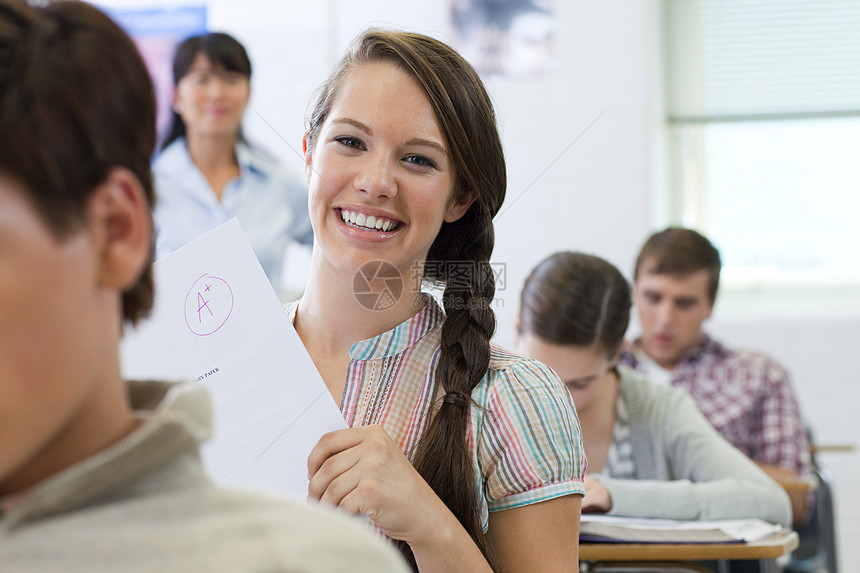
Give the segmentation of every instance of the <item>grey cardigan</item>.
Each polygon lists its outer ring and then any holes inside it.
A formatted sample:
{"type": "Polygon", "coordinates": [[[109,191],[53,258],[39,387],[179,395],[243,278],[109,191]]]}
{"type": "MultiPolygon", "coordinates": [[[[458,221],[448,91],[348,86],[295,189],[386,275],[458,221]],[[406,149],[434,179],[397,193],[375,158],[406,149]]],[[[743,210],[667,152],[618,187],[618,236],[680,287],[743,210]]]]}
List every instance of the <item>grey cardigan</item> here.
{"type": "Polygon", "coordinates": [[[620,387],[619,399],[625,402],[629,416],[630,432],[637,479],[617,479],[601,474],[592,476],[607,488],[612,498],[611,515],[680,519],[684,520],[757,518],[787,526],[791,525],[791,507],[787,493],[752,461],[726,441],[700,413],[691,397],[682,389],[653,385],[638,373],[624,366],[619,366],[620,387]]]}

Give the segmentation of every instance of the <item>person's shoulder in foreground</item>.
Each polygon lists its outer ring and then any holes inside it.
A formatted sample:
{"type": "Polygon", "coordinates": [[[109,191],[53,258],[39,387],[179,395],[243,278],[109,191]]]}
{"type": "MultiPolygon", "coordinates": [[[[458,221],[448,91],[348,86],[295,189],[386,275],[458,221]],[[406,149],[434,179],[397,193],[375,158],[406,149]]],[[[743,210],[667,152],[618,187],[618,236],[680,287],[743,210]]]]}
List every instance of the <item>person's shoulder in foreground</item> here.
{"type": "Polygon", "coordinates": [[[147,70],[131,39],[101,11],[83,2],[50,2],[33,6],[19,0],[0,0],[0,199],[0,560],[2,571],[272,571],[347,571],[406,570],[393,552],[360,525],[315,508],[297,506],[274,498],[219,490],[207,479],[202,467],[198,444],[210,434],[209,403],[204,387],[146,383],[126,384],[121,377],[118,346],[124,320],[133,323],[147,314],[153,304],[151,208],[153,197],[150,157],[155,143],[155,99],[147,70]]]}
{"type": "Polygon", "coordinates": [[[371,530],[334,511],[250,491],[227,490],[216,487],[206,478],[198,454],[198,442],[209,436],[211,425],[208,395],[200,385],[133,381],[128,388],[136,414],[147,420],[130,435],[92,457],[38,483],[23,495],[7,497],[0,526],[0,562],[18,572],[79,569],[89,571],[324,571],[405,571],[405,564],[371,530]]]}

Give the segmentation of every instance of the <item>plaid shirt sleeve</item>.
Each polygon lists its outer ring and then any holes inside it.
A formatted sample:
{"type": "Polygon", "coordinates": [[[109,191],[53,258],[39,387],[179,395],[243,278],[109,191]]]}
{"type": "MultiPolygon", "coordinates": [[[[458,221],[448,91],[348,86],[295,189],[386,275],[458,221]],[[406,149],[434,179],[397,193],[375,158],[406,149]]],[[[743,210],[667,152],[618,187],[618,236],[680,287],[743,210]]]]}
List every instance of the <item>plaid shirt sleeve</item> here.
{"type": "Polygon", "coordinates": [[[765,368],[763,389],[757,418],[760,422],[760,427],[757,433],[758,438],[756,459],[763,463],[792,469],[801,475],[807,475],[811,473],[810,447],[797,400],[787,373],[776,361],[769,360],[765,368]]]}
{"type": "Polygon", "coordinates": [[[572,494],[584,495],[584,479],[586,464],[579,422],[569,392],[554,372],[538,361],[517,358],[511,365],[495,373],[498,379],[487,387],[486,406],[482,413],[478,437],[478,455],[485,481],[483,487],[490,511],[510,509],[572,494]]]}

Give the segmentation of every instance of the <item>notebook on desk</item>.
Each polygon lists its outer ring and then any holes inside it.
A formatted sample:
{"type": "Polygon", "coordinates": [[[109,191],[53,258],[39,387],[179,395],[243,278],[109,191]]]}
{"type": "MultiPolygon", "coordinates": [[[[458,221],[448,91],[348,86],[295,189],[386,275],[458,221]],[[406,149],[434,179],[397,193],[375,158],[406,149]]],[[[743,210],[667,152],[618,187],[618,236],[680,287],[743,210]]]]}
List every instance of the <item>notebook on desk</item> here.
{"type": "Polygon", "coordinates": [[[620,517],[595,514],[586,514],[581,516],[580,529],[580,542],[630,543],[738,543],[754,541],[783,530],[782,526],[769,523],[759,519],[696,521],[689,521],[620,517]]]}

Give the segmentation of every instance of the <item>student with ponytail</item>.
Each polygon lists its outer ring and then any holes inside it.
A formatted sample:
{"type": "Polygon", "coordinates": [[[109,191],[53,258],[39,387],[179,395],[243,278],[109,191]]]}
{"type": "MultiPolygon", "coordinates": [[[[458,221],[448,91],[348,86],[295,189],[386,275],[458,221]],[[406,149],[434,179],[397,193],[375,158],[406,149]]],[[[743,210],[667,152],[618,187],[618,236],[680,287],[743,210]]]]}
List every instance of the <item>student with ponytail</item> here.
{"type": "Polygon", "coordinates": [[[310,497],[368,517],[381,532],[394,540],[419,571],[576,571],[579,517],[585,467],[579,424],[568,392],[556,375],[540,363],[512,355],[491,343],[496,321],[491,306],[495,283],[489,262],[494,243],[492,220],[503,202],[506,185],[505,163],[492,104],[475,70],[450,47],[432,38],[412,33],[371,30],[359,36],[319,92],[304,140],[311,217],[315,238],[310,278],[302,300],[286,309],[299,335],[351,428],[324,435],[308,459],[310,497]],[[442,290],[437,298],[422,290],[423,286],[442,290]]]}
{"type": "Polygon", "coordinates": [[[568,251],[556,253],[541,261],[527,277],[521,295],[516,347],[523,355],[533,357],[552,367],[565,380],[578,410],[590,463],[582,512],[624,516],[692,520],[758,518],[788,526],[792,520],[788,494],[751,460],[725,440],[700,413],[690,395],[681,389],[654,384],[626,366],[617,364],[630,318],[631,290],[625,278],[610,262],[593,255],[568,251]]]}

